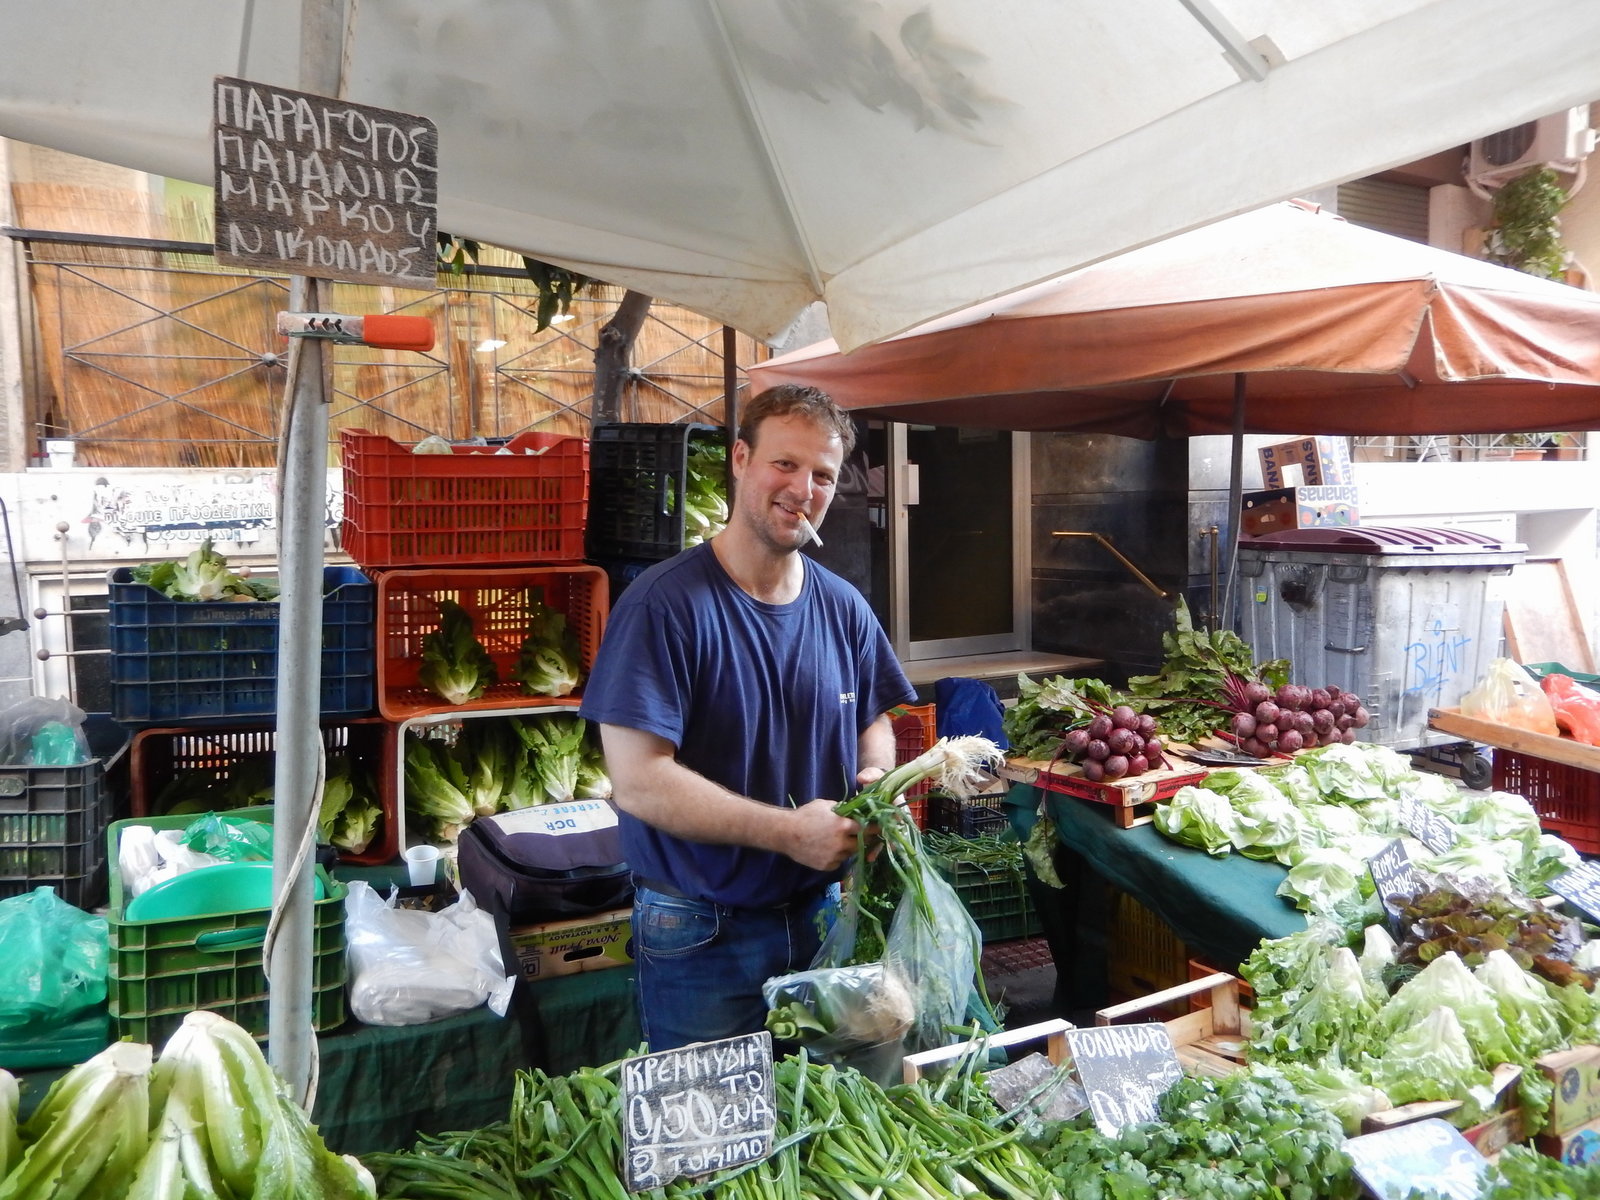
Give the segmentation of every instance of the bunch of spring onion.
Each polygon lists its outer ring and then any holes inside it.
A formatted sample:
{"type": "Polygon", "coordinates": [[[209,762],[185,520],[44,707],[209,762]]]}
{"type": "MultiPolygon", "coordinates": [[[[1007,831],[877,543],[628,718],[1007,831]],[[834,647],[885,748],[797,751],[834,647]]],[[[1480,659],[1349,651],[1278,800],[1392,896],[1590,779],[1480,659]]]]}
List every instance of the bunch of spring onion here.
{"type": "MultiPolygon", "coordinates": [[[[803,1053],[780,1060],[773,1067],[776,1107],[772,1154],[762,1159],[699,1177],[683,1177],[641,1194],[654,1200],[869,1200],[957,1200],[984,1195],[1019,1200],[1058,1200],[1062,1192],[1016,1130],[997,1127],[992,1106],[976,1111],[942,1101],[925,1082],[881,1088],[859,1073],[817,1064],[803,1053]]],[[[424,1136],[411,1152],[368,1154],[382,1195],[423,1200],[566,1200],[570,1197],[627,1199],[617,1168],[624,1152],[619,1062],[555,1077],[519,1070],[509,1119],[480,1129],[424,1136]]]]}
{"type": "Polygon", "coordinates": [[[924,851],[921,835],[902,799],[909,789],[923,781],[960,798],[988,782],[1004,760],[999,747],[984,737],[943,738],[918,758],[895,768],[834,810],[861,823],[858,850],[838,922],[854,937],[830,937],[812,970],[769,981],[765,990],[770,1008],[766,1026],[779,1041],[800,1042],[829,1057],[841,1043],[861,1048],[906,1040],[913,1051],[942,1043],[973,997],[986,1008],[980,965],[981,939],[956,894],[924,851]],[[971,961],[971,996],[952,994],[952,979],[971,961]]]}

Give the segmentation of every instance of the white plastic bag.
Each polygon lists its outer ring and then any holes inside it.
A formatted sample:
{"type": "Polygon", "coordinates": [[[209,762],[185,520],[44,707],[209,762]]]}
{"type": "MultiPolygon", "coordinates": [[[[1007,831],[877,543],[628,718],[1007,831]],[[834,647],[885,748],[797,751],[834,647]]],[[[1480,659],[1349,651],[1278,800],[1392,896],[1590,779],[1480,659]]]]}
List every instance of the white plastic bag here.
{"type": "Polygon", "coordinates": [[[123,829],[118,847],[118,865],[126,897],[132,899],[157,884],[199,867],[222,864],[225,860],[200,851],[193,850],[182,844],[182,830],[157,830],[149,825],[133,824],[123,829]]]}
{"type": "Polygon", "coordinates": [[[350,1002],[352,1014],[364,1024],[386,1026],[420,1024],[485,1004],[498,1016],[506,1015],[516,977],[505,975],[494,921],[464,890],[456,903],[437,913],[396,907],[397,891],[384,900],[364,881],[351,881],[346,901],[347,954],[350,968],[350,1002]]]}

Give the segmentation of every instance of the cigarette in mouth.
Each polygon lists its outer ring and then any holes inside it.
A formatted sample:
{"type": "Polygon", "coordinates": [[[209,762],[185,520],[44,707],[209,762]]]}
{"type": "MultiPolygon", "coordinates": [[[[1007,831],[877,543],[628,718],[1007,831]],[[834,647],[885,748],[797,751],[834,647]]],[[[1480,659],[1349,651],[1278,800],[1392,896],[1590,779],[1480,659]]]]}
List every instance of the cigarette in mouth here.
{"type": "Polygon", "coordinates": [[[797,516],[802,526],[813,542],[820,547],[823,545],[823,541],[815,528],[810,522],[804,513],[796,513],[797,516]]]}

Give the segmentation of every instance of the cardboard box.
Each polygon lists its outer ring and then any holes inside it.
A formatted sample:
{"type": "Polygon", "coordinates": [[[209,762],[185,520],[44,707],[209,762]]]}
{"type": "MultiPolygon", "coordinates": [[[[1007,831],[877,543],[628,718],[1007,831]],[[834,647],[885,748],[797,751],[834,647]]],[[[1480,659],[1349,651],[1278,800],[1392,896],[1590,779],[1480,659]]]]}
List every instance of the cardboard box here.
{"type": "Polygon", "coordinates": [[[1600,1121],[1600,1046],[1584,1045],[1543,1055],[1534,1064],[1553,1083],[1554,1091],[1547,1134],[1558,1135],[1591,1122],[1600,1121]]]}
{"type": "Polygon", "coordinates": [[[1242,530],[1246,536],[1257,536],[1289,529],[1331,526],[1350,527],[1359,525],[1358,488],[1353,485],[1292,487],[1245,493],[1243,497],[1242,530]]]}
{"type": "Polygon", "coordinates": [[[1353,484],[1354,480],[1347,438],[1319,436],[1302,438],[1262,447],[1258,452],[1262,470],[1263,489],[1278,489],[1298,485],[1318,487],[1353,484]]]}
{"type": "Polygon", "coordinates": [[[522,978],[529,981],[632,964],[631,912],[629,908],[609,911],[582,918],[511,928],[509,932],[522,978]]]}
{"type": "Polygon", "coordinates": [[[1595,1121],[1559,1135],[1547,1134],[1535,1137],[1534,1144],[1540,1153],[1558,1159],[1569,1166],[1583,1166],[1600,1163],[1600,1121],[1595,1121]]]}

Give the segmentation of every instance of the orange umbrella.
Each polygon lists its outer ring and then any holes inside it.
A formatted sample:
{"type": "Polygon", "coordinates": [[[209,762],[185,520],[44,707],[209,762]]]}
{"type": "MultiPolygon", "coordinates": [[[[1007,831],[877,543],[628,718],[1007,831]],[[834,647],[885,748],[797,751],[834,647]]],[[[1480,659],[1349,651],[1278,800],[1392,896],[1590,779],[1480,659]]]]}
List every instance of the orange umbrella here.
{"type": "Polygon", "coordinates": [[[750,373],[757,389],[788,381],[821,386],[847,407],[890,420],[973,427],[1114,433],[1144,438],[1237,432],[1350,435],[1506,432],[1600,427],[1600,295],[1355,226],[1298,201],[1236,216],[931,322],[895,338],[843,354],[827,341],[754,365],[750,373]],[[1243,401],[1243,424],[1236,424],[1235,401],[1243,401]]]}

